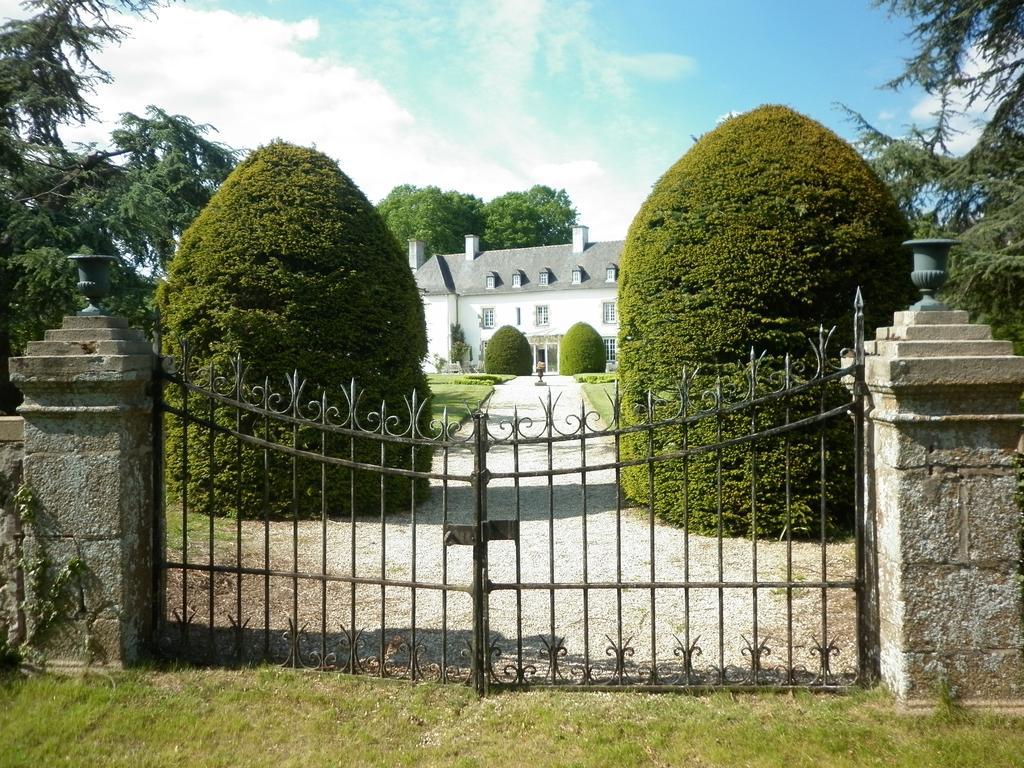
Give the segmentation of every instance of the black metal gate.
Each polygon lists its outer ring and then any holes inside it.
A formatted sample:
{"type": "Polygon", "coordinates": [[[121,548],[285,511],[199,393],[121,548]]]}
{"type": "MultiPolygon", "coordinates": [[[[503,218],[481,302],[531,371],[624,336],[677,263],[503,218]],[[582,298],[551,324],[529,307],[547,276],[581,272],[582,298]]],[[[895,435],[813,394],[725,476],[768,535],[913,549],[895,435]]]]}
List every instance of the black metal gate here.
{"type": "Polygon", "coordinates": [[[569,404],[540,387],[518,402],[495,403],[464,421],[446,412],[430,421],[415,395],[396,409],[366,407],[355,384],[342,393],[309,393],[297,373],[278,390],[269,379],[251,384],[241,358],[195,371],[186,348],[161,382],[158,463],[160,557],[157,616],[159,646],[170,656],[211,664],[277,663],[286,666],[470,684],[483,695],[491,686],[572,685],[595,688],[846,687],[875,679],[877,659],[872,593],[872,535],[864,504],[863,317],[858,295],[853,346],[838,365],[830,361],[830,333],[820,332],[806,360],[751,355],[745,367],[686,372],[676,387],[639,396],[610,392],[611,424],[583,404],[569,404]]]}

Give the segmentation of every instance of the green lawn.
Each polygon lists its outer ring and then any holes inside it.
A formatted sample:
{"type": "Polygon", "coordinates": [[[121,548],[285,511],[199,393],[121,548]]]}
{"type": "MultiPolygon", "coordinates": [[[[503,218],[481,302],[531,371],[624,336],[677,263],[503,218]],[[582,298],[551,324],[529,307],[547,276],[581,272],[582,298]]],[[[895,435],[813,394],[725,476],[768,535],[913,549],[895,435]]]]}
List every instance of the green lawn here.
{"type": "Polygon", "coordinates": [[[902,714],[881,691],[846,696],[722,694],[700,696],[556,691],[505,693],[478,701],[466,687],[419,685],[270,669],[234,671],[133,671],[75,677],[5,678],[0,684],[0,762],[5,766],[273,766],[531,766],[829,766],[1024,766],[1024,721],[1010,717],[943,710],[936,714],[902,714]]]}
{"type": "Polygon", "coordinates": [[[613,424],[613,402],[615,394],[615,383],[610,381],[605,383],[580,383],[581,388],[589,409],[597,412],[606,428],[611,428],[613,424]]]}
{"type": "Polygon", "coordinates": [[[459,423],[469,418],[471,413],[480,407],[483,402],[493,391],[493,386],[486,384],[480,385],[450,384],[431,381],[430,385],[433,396],[431,402],[431,418],[438,421],[442,419],[445,407],[448,408],[448,421],[459,423]]]}

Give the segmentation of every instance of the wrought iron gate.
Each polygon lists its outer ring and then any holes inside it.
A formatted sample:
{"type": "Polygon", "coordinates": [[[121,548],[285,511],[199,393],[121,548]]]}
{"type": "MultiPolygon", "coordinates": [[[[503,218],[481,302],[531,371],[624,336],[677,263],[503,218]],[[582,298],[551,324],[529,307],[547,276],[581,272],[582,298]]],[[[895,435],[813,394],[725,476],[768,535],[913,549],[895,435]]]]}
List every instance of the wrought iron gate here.
{"type": "Polygon", "coordinates": [[[481,695],[494,685],[575,685],[594,688],[845,687],[874,679],[877,660],[872,594],[872,535],[864,504],[863,317],[858,295],[853,346],[837,365],[831,361],[830,333],[820,332],[807,361],[751,355],[742,369],[687,372],[672,390],[611,395],[612,424],[537,387],[536,405],[493,405],[463,422],[448,412],[430,421],[415,394],[398,408],[366,407],[355,383],[342,393],[309,393],[297,373],[278,390],[268,378],[252,384],[241,358],[196,370],[186,348],[161,382],[157,486],[165,490],[158,522],[161,546],[157,615],[159,641],[166,654],[207,664],[270,662],[295,667],[471,684],[481,695]],[[742,504],[732,492],[739,481],[750,485],[742,504]],[[623,492],[632,476],[634,501],[623,492]]]}

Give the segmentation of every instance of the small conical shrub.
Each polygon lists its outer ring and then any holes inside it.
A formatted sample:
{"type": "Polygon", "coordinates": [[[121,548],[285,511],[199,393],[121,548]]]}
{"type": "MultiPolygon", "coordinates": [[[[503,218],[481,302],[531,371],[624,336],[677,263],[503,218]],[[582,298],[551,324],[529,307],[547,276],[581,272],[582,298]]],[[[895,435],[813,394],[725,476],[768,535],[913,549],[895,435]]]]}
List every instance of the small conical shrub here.
{"type": "Polygon", "coordinates": [[[598,331],[587,323],[579,322],[571,326],[561,340],[559,351],[559,372],[564,375],[575,375],[581,373],[604,372],[606,364],[606,354],[603,340],[598,331]]]}
{"type": "Polygon", "coordinates": [[[506,325],[497,329],[486,345],[485,352],[485,369],[487,373],[499,374],[528,375],[532,372],[532,352],[529,342],[523,334],[515,327],[506,325]]]}

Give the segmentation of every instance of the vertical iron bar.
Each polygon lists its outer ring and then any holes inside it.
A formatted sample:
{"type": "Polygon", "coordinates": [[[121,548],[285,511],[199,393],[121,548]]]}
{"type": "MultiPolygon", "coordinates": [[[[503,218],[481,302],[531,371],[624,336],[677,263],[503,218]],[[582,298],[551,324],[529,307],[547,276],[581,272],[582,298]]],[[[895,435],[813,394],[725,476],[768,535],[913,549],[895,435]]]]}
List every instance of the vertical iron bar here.
{"type": "MultiPolygon", "coordinates": [[[[270,562],[270,480],[271,469],[269,448],[263,447],[263,478],[262,505],[264,529],[263,544],[264,590],[264,624],[263,653],[265,662],[270,658],[270,562]]],[[[270,391],[269,377],[265,377],[264,382],[263,394],[261,406],[263,411],[263,437],[265,444],[269,444],[271,439],[269,410],[270,406],[270,391]]]]}
{"type": "MultiPolygon", "coordinates": [[[[826,472],[826,424],[822,422],[819,426],[819,489],[821,564],[821,580],[823,584],[821,590],[821,661],[824,669],[828,659],[828,590],[824,583],[828,579],[827,560],[827,495],[826,472]]],[[[820,388],[819,401],[819,415],[826,410],[826,402],[827,384],[823,381],[818,383],[820,388]]],[[[824,334],[821,330],[819,348],[821,352],[820,363],[822,367],[821,375],[825,376],[826,368],[824,334]]],[[[821,684],[827,684],[827,678],[823,675],[821,684]]]]}
{"type": "MultiPolygon", "coordinates": [[[[787,431],[785,435],[784,452],[784,462],[785,466],[784,477],[786,533],[786,580],[787,650],[787,681],[791,686],[794,682],[793,606],[793,558],[791,468],[791,434],[787,431]]],[[[791,398],[789,391],[792,385],[791,378],[791,358],[787,352],[785,359],[784,383],[785,399],[785,425],[791,422],[791,398]]]]}
{"type": "MultiPolygon", "coordinates": [[[[417,543],[416,478],[411,476],[410,481],[411,573],[411,581],[415,583],[417,579],[417,556],[416,547],[417,543]]],[[[411,635],[409,653],[409,665],[410,679],[417,680],[418,667],[416,663],[417,643],[417,590],[414,585],[410,588],[411,608],[411,635]]],[[[412,396],[412,403],[409,434],[413,439],[417,439],[417,393],[414,389],[412,396]]],[[[416,471],[416,443],[410,445],[410,467],[411,471],[416,471]]]]}
{"type": "Polygon", "coordinates": [[[241,435],[242,366],[241,357],[237,361],[236,377],[234,397],[236,442],[235,461],[236,466],[235,485],[236,536],[236,609],[235,644],[236,656],[240,662],[243,654],[243,634],[244,624],[242,614],[242,522],[243,517],[242,500],[243,473],[242,468],[242,441],[237,435],[241,435]]]}
{"type": "Polygon", "coordinates": [[[152,542],[153,610],[150,643],[150,650],[155,651],[158,646],[158,639],[162,633],[166,614],[166,519],[164,449],[164,379],[160,344],[158,315],[154,344],[153,399],[153,456],[153,519],[152,542]]]}
{"type": "MultiPolygon", "coordinates": [[[[327,573],[327,545],[328,531],[327,520],[328,514],[327,491],[327,463],[322,460],[326,457],[327,449],[327,415],[328,409],[326,392],[322,392],[321,397],[321,405],[320,409],[321,425],[320,453],[321,457],[320,468],[321,536],[321,574],[326,577],[327,573]]],[[[327,633],[328,629],[327,612],[327,579],[323,578],[321,582],[321,635],[320,662],[321,666],[327,665],[327,633]]]]}
{"type": "MultiPolygon", "coordinates": [[[[524,675],[522,616],[522,596],[521,555],[520,542],[518,537],[515,542],[515,580],[517,585],[515,590],[516,614],[517,682],[525,682],[524,675]]],[[[515,497],[515,516],[517,527],[521,525],[521,494],[519,472],[519,453],[520,423],[518,415],[518,407],[514,405],[513,414],[512,445],[513,455],[513,478],[515,497]]]]}
{"type": "MultiPolygon", "coordinates": [[[[270,657],[270,451],[264,447],[263,452],[263,659],[268,661],[270,657]]],[[[270,443],[270,378],[263,378],[263,443],[270,443]]]]}
{"type": "MultiPolygon", "coordinates": [[[[682,428],[683,470],[684,567],[684,583],[688,585],[690,581],[689,514],[689,459],[687,452],[689,447],[687,414],[689,402],[689,382],[684,369],[683,379],[681,416],[683,420],[682,428]]],[[[686,684],[690,685],[692,681],[691,636],[690,611],[690,589],[687,585],[684,589],[684,668],[686,684]]]]}
{"type": "MultiPolygon", "coordinates": [[[[290,655],[292,667],[301,667],[300,658],[299,637],[301,633],[299,621],[298,597],[299,589],[299,564],[298,549],[299,527],[298,480],[298,457],[293,453],[291,460],[291,484],[292,532],[292,553],[293,557],[292,570],[292,584],[293,588],[292,603],[292,629],[296,633],[293,639],[295,652],[290,655]]],[[[299,401],[301,394],[301,389],[296,372],[294,383],[294,390],[292,394],[291,411],[292,418],[297,420],[299,415],[299,401]]],[[[298,450],[298,428],[297,421],[292,421],[292,450],[298,450]]]]}
{"type": "Polygon", "coordinates": [[[386,514],[386,477],[383,471],[386,465],[386,443],[382,436],[386,433],[386,404],[382,402],[380,408],[380,462],[379,485],[379,503],[381,542],[380,553],[380,625],[379,648],[379,666],[378,673],[380,677],[385,677],[385,664],[387,647],[385,635],[386,631],[386,594],[387,588],[385,584],[387,551],[386,537],[387,533],[386,514]]]}
{"type": "MultiPolygon", "coordinates": [[[[553,455],[554,417],[551,390],[547,388],[547,405],[545,417],[546,424],[545,431],[545,441],[547,457],[548,538],[549,574],[549,583],[555,583],[554,522],[554,494],[553,455]]],[[[556,592],[553,588],[549,590],[549,636],[553,648],[555,647],[556,629],[556,592]]],[[[552,684],[557,682],[555,665],[552,663],[550,667],[552,684]]]]}
{"type": "Polygon", "coordinates": [[[621,477],[621,463],[622,459],[621,448],[622,423],[621,418],[621,401],[618,380],[615,381],[615,402],[614,406],[616,427],[614,432],[615,448],[615,478],[616,500],[615,532],[616,566],[616,640],[618,649],[623,649],[623,590],[622,583],[623,579],[622,564],[622,515],[623,501],[621,477]]]}
{"type": "Polygon", "coordinates": [[[209,620],[211,659],[215,660],[217,656],[215,629],[215,578],[213,569],[215,560],[214,554],[215,544],[214,512],[215,490],[215,431],[213,427],[215,420],[215,400],[213,396],[215,377],[212,361],[209,365],[208,386],[208,423],[207,470],[208,474],[207,493],[207,508],[209,535],[209,544],[208,559],[210,568],[208,582],[209,620]]]}
{"type": "Polygon", "coordinates": [[[858,286],[854,303],[854,381],[853,385],[854,461],[855,541],[857,555],[857,611],[859,676],[861,684],[870,685],[879,678],[879,629],[876,596],[877,582],[877,566],[875,546],[874,519],[866,500],[866,488],[868,481],[867,459],[870,441],[865,421],[868,395],[865,379],[865,338],[862,294],[858,286]]]}
{"type": "MultiPolygon", "coordinates": [[[[756,439],[750,440],[751,496],[751,511],[752,595],[753,621],[752,627],[753,643],[753,675],[752,684],[757,684],[760,671],[760,649],[758,603],[759,593],[757,585],[758,579],[757,505],[757,454],[756,439]]],[[[752,437],[757,434],[757,415],[755,403],[757,395],[757,374],[758,360],[752,347],[750,355],[750,387],[749,391],[750,401],[750,433],[752,437]]]]}
{"type": "Polygon", "coordinates": [[[588,550],[589,546],[588,531],[588,522],[586,448],[587,439],[586,432],[586,404],[581,400],[580,409],[580,448],[582,519],[582,539],[583,597],[584,663],[582,683],[586,684],[591,681],[591,668],[589,634],[589,573],[588,550]]]}
{"type": "Polygon", "coordinates": [[[656,636],[656,589],[653,585],[656,580],[655,553],[656,548],[655,529],[655,466],[653,461],[654,455],[654,406],[655,401],[652,393],[648,392],[647,427],[648,506],[649,560],[649,577],[652,585],[649,593],[650,616],[651,667],[647,683],[652,685],[658,683],[656,636]]]}
{"type": "MultiPolygon", "coordinates": [[[[441,580],[443,586],[441,593],[441,682],[448,682],[448,591],[449,587],[448,572],[448,547],[442,539],[441,549],[442,567],[441,580]]],[[[441,500],[442,516],[441,536],[443,536],[448,523],[449,509],[449,488],[448,484],[450,437],[447,406],[442,413],[443,437],[442,478],[442,496],[441,500]]]]}
{"type": "Polygon", "coordinates": [[[190,643],[190,627],[188,611],[188,567],[189,563],[188,552],[188,532],[189,484],[190,480],[189,465],[188,440],[190,417],[189,409],[188,370],[189,357],[187,347],[182,345],[182,369],[180,373],[180,388],[182,400],[182,463],[181,484],[182,536],[182,609],[181,616],[184,635],[184,644],[187,648],[190,643]]]}
{"type": "Polygon", "coordinates": [[[725,675],[724,636],[724,589],[722,585],[724,581],[723,518],[722,453],[721,444],[722,440],[723,398],[721,375],[720,371],[716,379],[716,446],[716,481],[717,538],[718,592],[719,666],[719,683],[723,685],[726,681],[725,675]]]}
{"type": "Polygon", "coordinates": [[[484,696],[488,692],[486,605],[485,593],[487,576],[487,545],[485,533],[488,473],[487,466],[487,414],[478,410],[473,414],[474,428],[474,470],[473,475],[474,509],[473,576],[472,588],[473,606],[473,619],[471,673],[472,684],[478,696],[484,696]]]}
{"type": "Polygon", "coordinates": [[[348,480],[349,486],[350,556],[350,574],[353,579],[350,583],[350,600],[349,619],[350,641],[348,667],[351,674],[358,672],[358,651],[357,644],[358,630],[356,625],[357,617],[356,607],[357,599],[357,587],[355,579],[357,575],[356,520],[356,472],[354,465],[356,456],[355,443],[355,434],[358,424],[356,401],[355,382],[351,381],[347,400],[349,408],[345,423],[351,431],[349,439],[349,459],[351,463],[348,480]]]}

